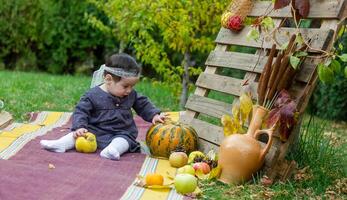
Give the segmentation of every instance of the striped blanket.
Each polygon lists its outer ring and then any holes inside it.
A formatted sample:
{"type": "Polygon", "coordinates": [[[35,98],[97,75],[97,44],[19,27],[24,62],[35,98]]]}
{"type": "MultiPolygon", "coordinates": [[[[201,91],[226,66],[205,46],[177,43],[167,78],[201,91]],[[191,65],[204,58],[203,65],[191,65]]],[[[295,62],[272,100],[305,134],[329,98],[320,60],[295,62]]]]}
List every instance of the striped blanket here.
{"type": "MultiPolygon", "coordinates": [[[[0,172],[1,176],[0,187],[0,200],[33,199],[37,200],[44,199],[129,199],[133,200],[142,199],[158,200],[165,199],[186,199],[188,198],[178,194],[174,189],[147,189],[133,185],[137,175],[144,175],[155,172],[163,175],[176,173],[176,169],[171,167],[167,160],[153,158],[143,153],[128,153],[121,157],[121,161],[113,161],[101,158],[98,153],[92,154],[83,154],[71,151],[62,154],[49,152],[41,149],[39,143],[40,139],[55,139],[69,132],[69,128],[71,125],[71,113],[61,112],[40,112],[31,114],[31,120],[27,123],[13,123],[0,130],[0,172]]],[[[134,117],[139,130],[139,141],[144,144],[145,133],[150,124],[138,117],[134,117]]],[[[177,119],[179,113],[171,113],[173,117],[177,119]]],[[[143,152],[147,151],[143,144],[143,152]]]]}

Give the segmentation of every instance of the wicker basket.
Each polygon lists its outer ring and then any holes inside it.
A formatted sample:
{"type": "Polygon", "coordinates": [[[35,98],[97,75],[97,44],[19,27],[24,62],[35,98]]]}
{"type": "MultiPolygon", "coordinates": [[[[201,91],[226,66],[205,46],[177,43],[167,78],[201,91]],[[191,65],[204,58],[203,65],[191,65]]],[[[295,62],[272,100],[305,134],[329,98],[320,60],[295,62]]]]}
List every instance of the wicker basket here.
{"type": "Polygon", "coordinates": [[[232,0],[232,1],[227,8],[227,9],[223,14],[221,19],[221,23],[224,28],[227,28],[234,31],[240,31],[243,26],[243,22],[245,18],[246,18],[251,11],[253,7],[253,3],[252,0],[232,0]]]}

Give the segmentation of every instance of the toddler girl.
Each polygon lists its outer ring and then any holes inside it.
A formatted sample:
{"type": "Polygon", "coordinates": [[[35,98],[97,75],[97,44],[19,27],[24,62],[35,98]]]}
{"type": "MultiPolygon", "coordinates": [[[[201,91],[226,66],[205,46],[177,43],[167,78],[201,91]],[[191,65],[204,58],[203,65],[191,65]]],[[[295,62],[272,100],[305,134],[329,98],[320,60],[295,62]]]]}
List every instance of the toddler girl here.
{"type": "Polygon", "coordinates": [[[101,157],[114,160],[118,160],[123,153],[128,152],[139,152],[140,146],[136,140],[138,133],[132,114],[131,107],[146,121],[154,123],[159,122],[163,123],[165,116],[160,114],[160,110],[155,107],[146,97],[139,94],[133,89],[134,85],[139,81],[140,68],[134,59],[130,56],[126,54],[115,54],[110,57],[102,68],[104,69],[103,76],[103,83],[92,88],[83,95],[80,100],[74,111],[71,132],[64,136],[56,140],[41,140],[40,143],[44,149],[55,152],[64,152],[75,147],[75,139],[79,136],[83,136],[87,132],[95,133],[96,137],[98,148],[103,149],[100,154],[101,157]]]}

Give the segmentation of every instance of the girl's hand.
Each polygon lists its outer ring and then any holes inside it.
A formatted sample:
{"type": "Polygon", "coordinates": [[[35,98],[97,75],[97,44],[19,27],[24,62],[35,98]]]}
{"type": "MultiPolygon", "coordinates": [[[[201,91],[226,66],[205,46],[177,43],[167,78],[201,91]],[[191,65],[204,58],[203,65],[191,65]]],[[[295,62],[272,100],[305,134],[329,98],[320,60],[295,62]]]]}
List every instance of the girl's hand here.
{"type": "Polygon", "coordinates": [[[157,114],[155,115],[152,120],[152,124],[155,124],[157,122],[164,123],[164,121],[167,117],[167,114],[161,113],[159,114],[161,115],[157,114]]]}
{"type": "Polygon", "coordinates": [[[88,132],[88,130],[84,128],[80,128],[76,130],[73,135],[75,139],[76,138],[82,136],[83,136],[87,133],[85,132],[88,132]]]}

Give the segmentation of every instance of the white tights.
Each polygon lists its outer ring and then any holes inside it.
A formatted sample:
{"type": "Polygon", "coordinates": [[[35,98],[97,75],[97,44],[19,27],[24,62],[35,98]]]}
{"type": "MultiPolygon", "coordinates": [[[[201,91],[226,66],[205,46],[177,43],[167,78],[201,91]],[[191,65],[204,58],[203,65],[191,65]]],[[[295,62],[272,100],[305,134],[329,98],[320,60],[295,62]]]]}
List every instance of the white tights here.
{"type": "MultiPolygon", "coordinates": [[[[40,143],[42,147],[43,148],[50,151],[62,153],[68,150],[76,148],[75,147],[75,139],[73,136],[73,132],[70,133],[56,140],[41,140],[40,143]]],[[[113,160],[119,160],[121,155],[128,151],[129,147],[129,143],[125,139],[121,137],[118,137],[113,139],[111,143],[100,152],[101,157],[113,160]]]]}

